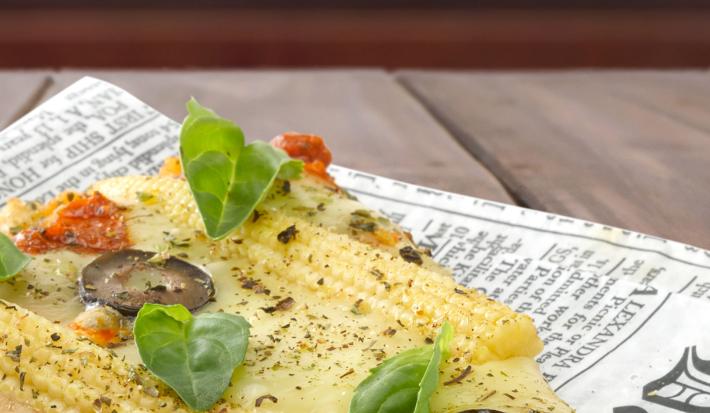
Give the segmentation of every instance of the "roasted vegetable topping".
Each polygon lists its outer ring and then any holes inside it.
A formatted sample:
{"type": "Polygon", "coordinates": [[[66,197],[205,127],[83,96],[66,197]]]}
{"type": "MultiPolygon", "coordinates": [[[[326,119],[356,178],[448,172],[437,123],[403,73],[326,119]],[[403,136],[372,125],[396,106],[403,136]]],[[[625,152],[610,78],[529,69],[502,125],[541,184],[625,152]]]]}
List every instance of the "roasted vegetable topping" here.
{"type": "Polygon", "coordinates": [[[329,183],[334,185],[334,180],[327,174],[327,168],[330,164],[332,160],[332,154],[320,136],[293,132],[287,132],[272,139],[271,144],[275,147],[280,148],[287,152],[292,158],[299,159],[305,162],[304,170],[309,173],[322,179],[329,183]]]}
{"type": "Polygon", "coordinates": [[[287,132],[273,138],[271,144],[286,151],[292,157],[304,161],[306,164],[319,163],[325,168],[332,162],[332,155],[321,136],[292,132],[287,132]]]}
{"type": "Polygon", "coordinates": [[[32,228],[21,231],[16,237],[16,244],[22,250],[31,254],[37,254],[56,249],[67,247],[79,252],[91,253],[120,250],[130,245],[127,228],[122,216],[120,207],[106,198],[101,194],[97,192],[89,197],[75,197],[65,206],[59,210],[55,221],[45,228],[32,228]]]}
{"type": "Polygon", "coordinates": [[[81,298],[88,303],[98,302],[110,306],[127,315],[135,315],[144,303],[173,304],[181,304],[192,310],[200,308],[215,294],[211,277],[199,268],[173,256],[169,256],[164,259],[156,260],[157,253],[134,250],[124,250],[118,252],[106,253],[85,267],[79,280],[81,298]]]}

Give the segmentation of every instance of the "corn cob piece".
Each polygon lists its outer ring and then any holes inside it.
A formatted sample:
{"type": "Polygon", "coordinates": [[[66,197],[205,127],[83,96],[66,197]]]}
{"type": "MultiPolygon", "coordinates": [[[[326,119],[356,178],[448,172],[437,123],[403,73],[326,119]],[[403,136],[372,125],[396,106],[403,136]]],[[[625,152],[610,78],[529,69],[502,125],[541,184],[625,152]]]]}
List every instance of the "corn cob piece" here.
{"type": "Polygon", "coordinates": [[[186,412],[179,399],[164,395],[166,389],[156,387],[134,369],[110,352],[94,345],[80,340],[72,331],[11,303],[0,301],[0,330],[4,331],[0,343],[0,369],[2,376],[0,383],[0,393],[10,395],[14,400],[41,412],[127,412],[186,412]]]}
{"type": "MultiPolygon", "coordinates": [[[[256,222],[247,222],[232,236],[245,241],[238,244],[226,239],[217,244],[223,255],[236,254],[247,257],[254,266],[265,272],[274,272],[301,286],[315,288],[317,280],[322,279],[318,291],[327,291],[329,297],[338,297],[365,304],[362,308],[379,311],[407,328],[418,329],[424,336],[433,336],[444,319],[454,325],[456,353],[475,363],[521,356],[532,357],[543,348],[530,317],[512,311],[504,305],[488,298],[476,291],[459,286],[453,279],[405,261],[385,251],[355,241],[346,235],[334,233],[311,222],[283,213],[281,209],[269,213],[268,203],[260,207],[267,212],[256,222]],[[278,240],[277,235],[294,224],[299,234],[286,244],[278,240]]],[[[97,183],[93,188],[118,203],[135,204],[137,193],[159,194],[165,201],[160,204],[163,213],[173,221],[198,230],[203,227],[187,184],[182,180],[165,177],[127,177],[111,179],[97,183]]]]}

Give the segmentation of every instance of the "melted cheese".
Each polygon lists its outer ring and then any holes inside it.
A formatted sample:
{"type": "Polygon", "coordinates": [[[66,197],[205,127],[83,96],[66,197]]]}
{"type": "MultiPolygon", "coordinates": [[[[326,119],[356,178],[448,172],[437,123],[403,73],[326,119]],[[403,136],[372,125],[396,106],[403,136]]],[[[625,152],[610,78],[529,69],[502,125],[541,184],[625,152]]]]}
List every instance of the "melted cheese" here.
{"type": "MultiPolygon", "coordinates": [[[[233,380],[233,385],[226,393],[226,399],[236,405],[247,407],[255,406],[256,399],[265,395],[273,395],[279,400],[275,404],[265,399],[258,412],[329,412],[346,411],[353,389],[380,360],[425,343],[425,337],[405,329],[375,312],[357,315],[351,302],[330,299],[304,288],[284,282],[278,275],[255,272],[246,259],[237,257],[221,257],[211,248],[211,243],[188,229],[180,227],[152,211],[150,206],[137,206],[128,213],[134,248],[149,250],[167,251],[203,268],[212,275],[216,291],[215,299],[198,312],[221,311],[243,315],[252,326],[249,346],[243,368],[238,369],[233,380]],[[289,296],[296,302],[289,310],[267,313],[264,309],[275,305],[278,301],[289,296]],[[244,277],[257,282],[261,289],[242,288],[244,277]],[[177,240],[190,246],[174,248],[177,240]],[[397,331],[393,335],[383,334],[389,329],[397,331]],[[259,291],[263,289],[269,290],[268,294],[259,291]]],[[[125,346],[114,349],[130,361],[139,362],[135,346],[125,346]]],[[[345,205],[335,209],[331,204],[333,215],[340,214],[345,205]]],[[[296,212],[307,212],[305,208],[296,212]]]]}
{"type": "MultiPolygon", "coordinates": [[[[252,326],[245,363],[236,371],[223,403],[214,410],[269,412],[346,412],[354,389],[379,362],[404,350],[423,345],[426,339],[418,330],[404,328],[394,319],[372,309],[359,307],[343,295],[335,296],[288,281],[280,274],[257,270],[246,257],[219,254],[221,250],[201,233],[183,223],[173,222],[155,204],[132,202],[125,212],[133,248],[149,251],[168,252],[204,269],[214,278],[216,298],[197,313],[221,311],[243,315],[252,326]],[[294,305],[287,310],[264,311],[286,297],[294,299],[294,305]],[[278,403],[266,399],[258,409],[255,400],[266,395],[274,396],[278,403]]],[[[464,356],[450,359],[442,375],[442,383],[470,369],[471,373],[451,384],[440,386],[432,401],[433,412],[457,412],[477,408],[493,408],[507,412],[528,412],[539,406],[563,406],[545,385],[533,360],[519,357],[470,367],[464,356]],[[536,396],[541,402],[531,401],[536,396]]],[[[31,264],[11,283],[0,284],[0,297],[32,310],[44,317],[66,325],[85,309],[76,294],[76,280],[82,268],[97,256],[62,250],[35,256],[31,264]]],[[[349,225],[352,213],[363,208],[359,203],[307,180],[291,184],[291,192],[274,191],[258,209],[263,214],[280,214],[299,218],[337,233],[347,234],[356,239],[363,234],[349,225]]],[[[139,364],[140,360],[135,346],[130,342],[113,350],[130,363],[139,364]]],[[[383,250],[395,251],[410,242],[403,236],[396,245],[382,245],[383,250]]],[[[378,224],[395,231],[394,226],[375,213],[371,213],[378,224]]],[[[441,273],[446,272],[427,260],[424,265],[441,273]]]]}
{"type": "MultiPolygon", "coordinates": [[[[425,337],[406,330],[377,313],[358,314],[351,303],[327,299],[301,287],[285,283],[275,274],[255,273],[245,258],[217,256],[206,238],[190,229],[178,225],[156,211],[154,206],[138,203],[125,212],[133,248],[149,251],[163,251],[178,256],[206,270],[213,278],[216,291],[215,300],[197,313],[221,311],[243,315],[252,326],[250,343],[243,368],[238,369],[225,398],[233,406],[255,406],[256,399],[265,395],[274,395],[279,401],[275,404],[266,399],[259,412],[303,412],[346,411],[353,390],[381,360],[425,343],[425,337]],[[288,310],[268,313],[263,310],[290,296],[296,303],[288,310]],[[258,293],[253,289],[242,288],[241,277],[249,277],[270,293],[258,293]]],[[[46,318],[66,325],[85,309],[77,294],[76,281],[82,268],[98,256],[60,250],[38,255],[14,282],[0,284],[0,297],[29,309],[46,318]]],[[[348,232],[347,218],[351,212],[363,208],[359,203],[308,187],[295,186],[290,197],[274,196],[263,205],[262,213],[277,213],[285,210],[294,215],[318,219],[323,224],[343,232],[348,232]],[[311,214],[322,203],[320,214],[311,214]]],[[[141,363],[136,347],[129,343],[115,348],[115,352],[131,363],[141,363]]]]}

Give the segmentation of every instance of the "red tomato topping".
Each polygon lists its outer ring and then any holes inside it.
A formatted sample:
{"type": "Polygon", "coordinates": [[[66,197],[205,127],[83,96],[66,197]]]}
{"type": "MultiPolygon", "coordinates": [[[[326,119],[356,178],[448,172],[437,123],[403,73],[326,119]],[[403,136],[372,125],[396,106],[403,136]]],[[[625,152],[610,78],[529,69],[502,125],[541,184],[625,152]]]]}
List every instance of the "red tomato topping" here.
{"type": "Polygon", "coordinates": [[[327,167],[331,163],[332,159],[331,153],[320,136],[309,134],[304,134],[293,132],[287,132],[272,139],[271,145],[282,149],[288,153],[292,158],[300,159],[307,163],[319,161],[327,167]]]}
{"type": "Polygon", "coordinates": [[[104,347],[109,347],[112,345],[120,343],[119,330],[110,328],[98,329],[85,328],[75,322],[71,322],[68,326],[79,335],[87,338],[97,345],[104,347]]]}
{"type": "Polygon", "coordinates": [[[322,178],[330,183],[334,183],[332,179],[327,173],[326,169],[332,160],[332,154],[320,136],[293,132],[287,132],[272,139],[271,144],[275,147],[283,149],[290,157],[303,160],[305,164],[305,171],[322,178]]]}
{"type": "Polygon", "coordinates": [[[125,248],[130,245],[127,228],[120,211],[120,207],[99,193],[95,193],[89,197],[79,197],[74,199],[58,212],[56,222],[45,228],[33,228],[24,230],[16,236],[16,245],[23,251],[32,254],[42,253],[51,250],[67,247],[79,252],[86,252],[91,253],[118,250],[125,248]]]}

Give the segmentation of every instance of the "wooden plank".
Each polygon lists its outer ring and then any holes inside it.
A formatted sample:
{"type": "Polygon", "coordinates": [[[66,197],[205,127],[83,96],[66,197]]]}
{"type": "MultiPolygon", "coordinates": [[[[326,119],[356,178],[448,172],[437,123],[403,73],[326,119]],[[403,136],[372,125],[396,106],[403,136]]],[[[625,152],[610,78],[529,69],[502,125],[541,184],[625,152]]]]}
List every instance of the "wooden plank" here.
{"type": "Polygon", "coordinates": [[[697,128],[710,134],[710,117],[708,117],[708,108],[710,108],[710,83],[708,79],[709,74],[704,71],[689,71],[683,72],[681,77],[677,72],[656,71],[639,73],[631,71],[632,72],[617,72],[614,76],[607,79],[607,87],[616,98],[633,102],[655,112],[659,117],[669,118],[692,128],[697,128]]]}
{"type": "Polygon", "coordinates": [[[710,169],[708,165],[710,150],[710,76],[705,72],[574,72],[542,73],[430,73],[412,71],[399,73],[399,79],[448,127],[461,143],[497,176],[521,202],[532,207],[631,229],[704,247],[710,249],[710,190],[710,169]]]}
{"type": "MultiPolygon", "coordinates": [[[[293,130],[316,133],[324,136],[334,152],[334,163],[414,183],[505,202],[512,202],[501,185],[473,158],[398,84],[382,71],[278,71],[240,72],[234,71],[212,72],[94,72],[93,75],[119,85],[174,119],[181,120],[185,115],[185,103],[192,95],[224,116],[237,120],[249,138],[268,139],[285,131],[293,130]]],[[[64,72],[56,76],[52,92],[56,92],[89,72],[64,72]]]]}
{"type": "Polygon", "coordinates": [[[49,73],[42,71],[0,71],[0,91],[2,91],[2,98],[0,98],[0,129],[4,128],[27,112],[40,100],[50,83],[49,73]]]}

